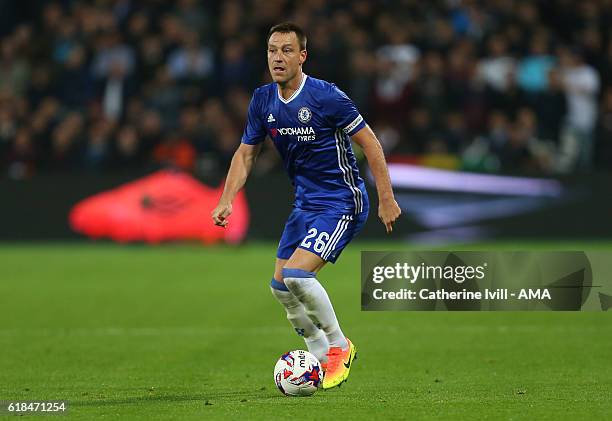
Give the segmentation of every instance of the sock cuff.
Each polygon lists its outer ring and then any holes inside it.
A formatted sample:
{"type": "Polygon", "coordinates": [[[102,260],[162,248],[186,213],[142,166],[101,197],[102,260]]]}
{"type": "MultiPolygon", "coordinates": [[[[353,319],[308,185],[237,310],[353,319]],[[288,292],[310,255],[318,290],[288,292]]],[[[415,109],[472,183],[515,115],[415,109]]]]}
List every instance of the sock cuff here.
{"type": "Polygon", "coordinates": [[[282,270],[282,274],[283,278],[315,278],[316,276],[315,272],[310,272],[300,269],[287,268],[283,268],[282,270]]]}
{"type": "Polygon", "coordinates": [[[270,285],[272,289],[289,292],[289,290],[285,284],[281,282],[277,281],[273,278],[271,281],[270,285]]]}

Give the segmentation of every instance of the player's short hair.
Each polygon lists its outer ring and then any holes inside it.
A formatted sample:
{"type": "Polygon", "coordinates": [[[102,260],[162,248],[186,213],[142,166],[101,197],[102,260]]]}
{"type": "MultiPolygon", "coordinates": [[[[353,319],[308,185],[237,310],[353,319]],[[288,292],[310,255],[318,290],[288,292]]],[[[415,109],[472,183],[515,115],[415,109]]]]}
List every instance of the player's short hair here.
{"type": "Polygon", "coordinates": [[[269,31],[266,42],[269,42],[270,37],[275,33],[295,33],[301,50],[306,50],[307,38],[303,30],[297,25],[293,23],[289,22],[284,22],[279,24],[272,26],[269,31]]]}

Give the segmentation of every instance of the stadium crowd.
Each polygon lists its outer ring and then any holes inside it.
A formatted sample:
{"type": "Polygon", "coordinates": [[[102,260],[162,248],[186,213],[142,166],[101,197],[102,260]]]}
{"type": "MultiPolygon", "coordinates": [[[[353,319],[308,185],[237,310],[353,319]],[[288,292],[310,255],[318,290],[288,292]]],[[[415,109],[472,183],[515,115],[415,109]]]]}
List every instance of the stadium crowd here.
{"type": "MultiPolygon", "coordinates": [[[[349,94],[378,135],[389,158],[433,166],[491,172],[555,174],[612,169],[612,0],[538,0],[337,1],[231,0],[220,2],[147,0],[27,1],[0,0],[0,166],[4,177],[23,178],[50,171],[107,171],[170,165],[201,174],[223,171],[240,139],[252,90],[267,81],[265,38],[270,25],[289,19],[304,27],[309,36],[305,73],[334,82],[349,94]]],[[[269,172],[279,165],[275,154],[268,144],[256,170],[269,172]]]]}

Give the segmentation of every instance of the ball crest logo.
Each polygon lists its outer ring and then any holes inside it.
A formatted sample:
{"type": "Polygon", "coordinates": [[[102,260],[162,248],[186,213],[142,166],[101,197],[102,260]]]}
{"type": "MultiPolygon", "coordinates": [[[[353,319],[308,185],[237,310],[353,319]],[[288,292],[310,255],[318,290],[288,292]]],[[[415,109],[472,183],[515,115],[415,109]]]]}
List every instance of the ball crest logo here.
{"type": "Polygon", "coordinates": [[[297,115],[298,115],[298,119],[304,124],[310,121],[312,116],[312,113],[309,108],[305,107],[301,107],[303,108],[300,108],[297,115]]]}

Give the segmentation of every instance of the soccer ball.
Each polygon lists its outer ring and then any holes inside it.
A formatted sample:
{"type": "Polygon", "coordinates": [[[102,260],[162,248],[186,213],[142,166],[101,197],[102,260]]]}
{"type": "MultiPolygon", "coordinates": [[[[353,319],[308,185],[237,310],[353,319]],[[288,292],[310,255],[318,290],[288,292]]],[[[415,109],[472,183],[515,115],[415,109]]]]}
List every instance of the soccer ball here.
{"type": "Polygon", "coordinates": [[[277,362],[274,369],[274,377],[276,385],[283,394],[290,396],[309,396],[315,393],[323,378],[323,374],[319,360],[309,352],[302,350],[295,350],[286,353],[281,356],[277,362]]]}

